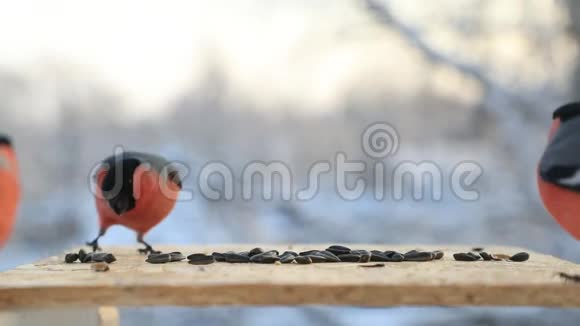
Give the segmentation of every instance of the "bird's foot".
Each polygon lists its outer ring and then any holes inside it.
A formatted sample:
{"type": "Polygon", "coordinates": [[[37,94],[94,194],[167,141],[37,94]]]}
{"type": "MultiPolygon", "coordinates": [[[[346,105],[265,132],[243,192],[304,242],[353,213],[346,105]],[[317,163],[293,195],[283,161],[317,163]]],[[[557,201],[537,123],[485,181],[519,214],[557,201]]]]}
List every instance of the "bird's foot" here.
{"type": "Polygon", "coordinates": [[[140,254],[160,254],[161,252],[162,251],[157,251],[152,248],[151,246],[147,246],[144,248],[137,249],[140,254]]]}
{"type": "Polygon", "coordinates": [[[93,252],[99,251],[102,249],[99,246],[97,241],[93,241],[91,242],[86,242],[86,245],[91,247],[93,252]]]}

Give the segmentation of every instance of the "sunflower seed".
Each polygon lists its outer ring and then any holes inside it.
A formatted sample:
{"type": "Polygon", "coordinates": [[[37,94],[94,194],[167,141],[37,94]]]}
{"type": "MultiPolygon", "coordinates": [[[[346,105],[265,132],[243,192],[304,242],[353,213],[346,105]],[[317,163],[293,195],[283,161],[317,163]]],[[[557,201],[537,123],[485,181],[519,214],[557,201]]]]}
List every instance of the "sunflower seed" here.
{"type": "Polygon", "coordinates": [[[196,253],[198,254],[194,254],[187,256],[188,261],[189,259],[189,264],[196,265],[206,265],[214,263],[215,261],[214,257],[212,255],[208,255],[201,253],[196,253]]]}
{"type": "Polygon", "coordinates": [[[329,259],[321,255],[317,254],[310,254],[312,255],[307,255],[303,257],[307,257],[311,259],[312,263],[324,263],[329,262],[329,259]]]}
{"type": "Polygon", "coordinates": [[[286,252],[281,256],[280,257],[280,262],[284,264],[292,263],[296,257],[297,256],[293,254],[288,252],[286,252]]]}
{"type": "Polygon", "coordinates": [[[105,255],[104,260],[106,262],[109,264],[115,262],[117,260],[115,256],[113,254],[109,253],[105,255]]]}
{"type": "Polygon", "coordinates": [[[453,256],[456,261],[475,261],[480,259],[480,257],[472,254],[466,253],[457,253],[453,255],[453,256]]]}
{"type": "Polygon", "coordinates": [[[96,262],[91,265],[91,269],[96,272],[104,272],[109,271],[109,267],[107,263],[105,262],[96,262]]]}
{"type": "Polygon", "coordinates": [[[248,256],[241,254],[232,252],[228,252],[224,254],[225,260],[226,262],[231,263],[248,263],[250,262],[250,258],[248,256]]]}
{"type": "MultiPolygon", "coordinates": [[[[91,251],[90,253],[86,253],[83,257],[81,261],[83,263],[88,263],[93,261],[93,255],[94,255],[91,251]]],[[[80,255],[79,256],[80,258],[80,255]]]]}
{"type": "Polygon", "coordinates": [[[65,255],[65,263],[67,263],[69,264],[74,262],[78,260],[79,257],[77,253],[69,253],[65,255]]]}
{"type": "Polygon", "coordinates": [[[399,253],[394,253],[390,258],[392,262],[400,262],[404,261],[405,258],[403,254],[399,253]]]}
{"type": "Polygon", "coordinates": [[[113,254],[109,253],[93,253],[88,255],[92,256],[90,261],[95,262],[104,262],[111,263],[115,261],[116,261],[116,259],[113,254]]]}
{"type": "Polygon", "coordinates": [[[516,262],[523,262],[528,260],[530,256],[528,253],[524,252],[520,252],[510,257],[510,260],[516,262]]]}
{"type": "Polygon", "coordinates": [[[392,251],[384,251],[384,252],[383,254],[389,257],[390,257],[398,252],[392,251]]]}
{"type": "Polygon", "coordinates": [[[475,247],[470,251],[476,252],[480,252],[484,251],[484,248],[480,247],[475,247]]]}
{"type": "Polygon", "coordinates": [[[492,256],[486,252],[484,251],[480,252],[479,254],[483,259],[485,261],[490,261],[492,260],[492,256]]]}
{"type": "Polygon", "coordinates": [[[444,256],[444,252],[439,250],[435,250],[437,251],[433,251],[434,257],[435,260],[439,260],[443,258],[444,256]]]}
{"type": "Polygon", "coordinates": [[[332,245],[325,250],[328,251],[332,253],[337,256],[341,255],[348,254],[351,252],[351,249],[347,247],[338,245],[332,245]]]}
{"type": "Polygon", "coordinates": [[[289,255],[287,254],[292,254],[294,256],[299,256],[299,254],[293,251],[286,251],[281,255],[279,256],[289,255]]]}
{"type": "Polygon", "coordinates": [[[252,256],[250,260],[255,263],[270,264],[271,264],[281,260],[280,259],[277,255],[277,251],[270,251],[266,252],[263,252],[263,253],[252,256]]]}
{"type": "Polygon", "coordinates": [[[78,253],[79,259],[82,263],[85,259],[85,256],[88,254],[84,251],[86,250],[80,249],[78,253]]]}
{"type": "Polygon", "coordinates": [[[321,251],[316,255],[322,256],[326,258],[328,262],[340,262],[340,259],[335,255],[331,252],[327,251],[321,251]]]}
{"type": "Polygon", "coordinates": [[[171,261],[171,255],[169,254],[150,254],[147,259],[146,262],[153,264],[160,264],[167,263],[171,261]]]}
{"type": "Polygon", "coordinates": [[[361,255],[351,254],[342,254],[344,255],[339,255],[338,257],[341,261],[342,262],[348,262],[355,263],[360,262],[361,255]]]}
{"type": "Polygon", "coordinates": [[[301,264],[310,264],[312,263],[312,259],[308,256],[297,256],[295,259],[296,263],[301,264]]]}
{"type": "Polygon", "coordinates": [[[391,260],[391,258],[383,253],[384,252],[376,251],[372,251],[371,253],[371,257],[370,261],[373,262],[390,262],[391,260]]]}
{"type": "Polygon", "coordinates": [[[431,252],[420,252],[414,251],[404,255],[405,261],[412,261],[419,262],[430,261],[434,259],[434,254],[431,252]]]}
{"type": "Polygon", "coordinates": [[[300,252],[299,255],[302,256],[306,256],[319,253],[321,251],[319,250],[307,250],[309,251],[300,252]]]}
{"type": "Polygon", "coordinates": [[[171,262],[175,262],[184,260],[186,257],[180,252],[170,252],[171,262]]]}
{"type": "Polygon", "coordinates": [[[226,261],[225,257],[223,253],[213,252],[212,255],[215,261],[220,262],[224,262],[226,261]]]}
{"type": "Polygon", "coordinates": [[[255,248],[249,251],[249,256],[252,257],[256,255],[264,253],[264,250],[261,248],[255,248]]]}
{"type": "Polygon", "coordinates": [[[371,258],[371,253],[365,250],[360,250],[360,262],[362,263],[366,263],[370,262],[371,258]]]}

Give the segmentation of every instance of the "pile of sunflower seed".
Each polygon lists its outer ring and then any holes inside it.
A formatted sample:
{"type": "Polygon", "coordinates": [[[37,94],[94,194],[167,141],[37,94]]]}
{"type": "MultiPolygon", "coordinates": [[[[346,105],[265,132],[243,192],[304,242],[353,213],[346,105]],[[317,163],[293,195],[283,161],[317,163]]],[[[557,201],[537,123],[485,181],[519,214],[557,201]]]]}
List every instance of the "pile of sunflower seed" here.
{"type": "Polygon", "coordinates": [[[78,260],[82,263],[91,263],[104,262],[108,264],[112,263],[112,262],[116,261],[116,257],[112,254],[103,252],[91,252],[87,253],[81,248],[78,253],[69,253],[65,255],[65,263],[71,264],[78,260]]]}
{"type": "Polygon", "coordinates": [[[527,261],[530,257],[529,253],[523,252],[517,253],[513,255],[499,254],[490,254],[485,252],[483,248],[473,248],[471,252],[463,253],[455,253],[453,256],[456,261],[464,261],[468,262],[477,261],[481,259],[485,261],[503,261],[522,262],[527,261]]]}
{"type": "Polygon", "coordinates": [[[414,250],[404,253],[400,253],[395,251],[363,250],[354,250],[344,246],[338,245],[334,245],[322,250],[311,250],[298,253],[293,251],[286,251],[281,254],[276,250],[264,250],[261,248],[255,248],[249,251],[241,252],[235,252],[231,251],[223,253],[215,252],[210,255],[202,253],[196,253],[188,256],[187,258],[190,264],[197,265],[205,265],[217,262],[238,263],[281,264],[301,264],[324,263],[338,263],[342,262],[353,263],[384,262],[401,262],[406,261],[423,262],[441,259],[445,254],[441,251],[420,251],[414,250]]]}

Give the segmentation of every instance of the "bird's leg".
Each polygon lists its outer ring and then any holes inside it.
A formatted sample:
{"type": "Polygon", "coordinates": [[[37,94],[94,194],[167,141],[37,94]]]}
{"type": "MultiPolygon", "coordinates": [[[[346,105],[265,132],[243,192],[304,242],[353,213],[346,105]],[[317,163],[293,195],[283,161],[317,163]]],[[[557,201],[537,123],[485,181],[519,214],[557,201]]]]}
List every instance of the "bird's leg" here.
{"type": "Polygon", "coordinates": [[[143,236],[145,236],[141,233],[138,233],[137,238],[137,242],[142,244],[145,245],[145,248],[142,248],[138,249],[139,253],[144,254],[157,254],[162,252],[158,251],[157,251],[152,248],[153,247],[143,240],[143,236]]]}
{"type": "Polygon", "coordinates": [[[98,236],[92,241],[90,242],[86,242],[86,245],[92,247],[93,252],[100,250],[102,250],[101,249],[98,244],[98,239],[104,235],[105,235],[106,230],[100,228],[98,236]]]}

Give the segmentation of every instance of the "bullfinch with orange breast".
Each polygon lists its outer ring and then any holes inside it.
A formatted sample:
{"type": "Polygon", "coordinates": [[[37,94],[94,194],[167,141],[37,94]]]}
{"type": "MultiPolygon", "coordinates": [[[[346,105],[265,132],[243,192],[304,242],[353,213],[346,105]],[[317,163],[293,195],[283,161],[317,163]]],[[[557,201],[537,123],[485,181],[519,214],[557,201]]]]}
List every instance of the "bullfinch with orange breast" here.
{"type": "Polygon", "coordinates": [[[101,164],[94,175],[96,183],[95,196],[100,228],[98,236],[92,241],[86,243],[95,251],[99,249],[98,241],[111,225],[122,225],[133,230],[137,233],[137,242],[146,246],[138,251],[142,253],[157,253],[143,238],[146,233],[168,216],[174,207],[182,184],[179,174],[175,167],[163,157],[151,154],[138,152],[121,152],[106,158],[101,164]]]}
{"type": "Polygon", "coordinates": [[[4,246],[10,237],[14,226],[20,199],[20,189],[18,165],[16,155],[9,137],[4,135],[0,135],[0,247],[4,246]]]}
{"type": "Polygon", "coordinates": [[[547,210],[560,225],[575,238],[580,240],[580,102],[573,102],[559,107],[553,114],[553,121],[550,130],[548,144],[539,163],[538,174],[538,184],[540,196],[547,210]]]}

